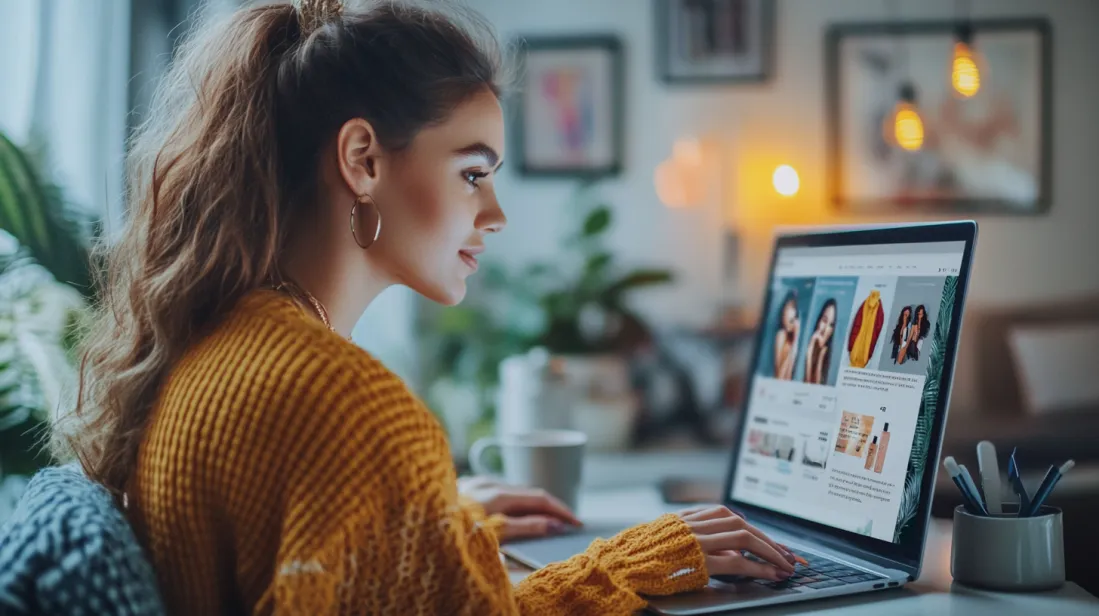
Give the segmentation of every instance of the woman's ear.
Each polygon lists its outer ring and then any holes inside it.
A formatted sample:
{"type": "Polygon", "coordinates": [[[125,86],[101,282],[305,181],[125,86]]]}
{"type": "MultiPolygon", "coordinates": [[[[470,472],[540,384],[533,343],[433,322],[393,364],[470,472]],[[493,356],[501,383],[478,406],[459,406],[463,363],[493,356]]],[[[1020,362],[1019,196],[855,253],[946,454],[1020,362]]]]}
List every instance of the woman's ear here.
{"type": "Polygon", "coordinates": [[[378,181],[381,148],[374,130],[370,123],[360,118],[354,118],[346,122],[338,132],[336,141],[339,171],[349,190],[356,196],[372,193],[378,181]]]}

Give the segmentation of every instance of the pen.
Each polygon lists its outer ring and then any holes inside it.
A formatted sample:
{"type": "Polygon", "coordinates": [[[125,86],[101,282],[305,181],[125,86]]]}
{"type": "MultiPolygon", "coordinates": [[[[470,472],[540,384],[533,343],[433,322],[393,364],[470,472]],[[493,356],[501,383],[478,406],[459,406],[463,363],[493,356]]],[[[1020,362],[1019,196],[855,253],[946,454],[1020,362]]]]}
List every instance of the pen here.
{"type": "Polygon", "coordinates": [[[1018,448],[1014,448],[1009,458],[1008,471],[1008,478],[1013,490],[1020,498],[1018,515],[1023,518],[1030,509],[1030,497],[1024,485],[1021,480],[1020,473],[1015,455],[1018,448]]]}
{"type": "Polygon", "coordinates": [[[965,483],[958,464],[952,456],[948,456],[944,459],[943,463],[954,482],[962,494],[964,507],[973,515],[987,516],[988,512],[984,507],[979,498],[972,494],[969,487],[965,483]]]}
{"type": "Polygon", "coordinates": [[[1051,466],[1037,490],[1027,513],[1027,517],[1033,516],[1038,513],[1051,492],[1064,474],[1074,467],[1075,463],[1073,460],[1068,460],[1059,468],[1051,466]]]}
{"type": "Polygon", "coordinates": [[[978,466],[986,506],[990,514],[995,515],[1002,514],[1002,486],[995,446],[988,440],[979,442],[977,446],[978,466]]]}
{"type": "Polygon", "coordinates": [[[979,503],[981,508],[987,514],[988,510],[974,481],[966,466],[963,464],[959,464],[958,466],[962,480],[969,490],[972,497],[979,503]]]}

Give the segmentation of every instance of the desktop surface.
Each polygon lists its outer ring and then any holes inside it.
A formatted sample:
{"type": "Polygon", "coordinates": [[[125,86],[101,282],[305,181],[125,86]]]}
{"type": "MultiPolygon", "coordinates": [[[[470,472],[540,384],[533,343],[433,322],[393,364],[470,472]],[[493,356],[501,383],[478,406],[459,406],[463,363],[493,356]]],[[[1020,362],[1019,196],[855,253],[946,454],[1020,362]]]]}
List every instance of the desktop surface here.
{"type": "MultiPolygon", "coordinates": [[[[949,521],[933,520],[929,531],[920,578],[902,588],[829,599],[816,600],[738,612],[754,616],[807,613],[852,616],[877,616],[884,613],[918,614],[1019,615],[1054,614],[1067,616],[1099,614],[1099,601],[1071,581],[1059,590],[1039,593],[1007,593],[978,590],[955,584],[950,574],[951,525],[949,521]]],[[[642,521],[682,508],[664,503],[655,487],[640,486],[622,489],[586,490],[580,494],[579,516],[592,526],[605,527],[642,521]]],[[[513,582],[518,582],[531,572],[529,568],[509,560],[509,568],[513,582]]]]}

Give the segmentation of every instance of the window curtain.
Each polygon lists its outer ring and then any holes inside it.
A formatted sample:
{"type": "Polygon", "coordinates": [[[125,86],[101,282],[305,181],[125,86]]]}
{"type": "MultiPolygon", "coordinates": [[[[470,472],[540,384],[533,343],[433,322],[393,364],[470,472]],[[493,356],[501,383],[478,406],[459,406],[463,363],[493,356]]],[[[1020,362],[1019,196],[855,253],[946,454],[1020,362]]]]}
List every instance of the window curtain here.
{"type": "Polygon", "coordinates": [[[0,0],[0,113],[0,129],[17,143],[34,145],[44,150],[51,178],[63,187],[68,202],[104,218],[108,230],[116,227],[121,215],[122,171],[125,144],[131,0],[0,0]]]}

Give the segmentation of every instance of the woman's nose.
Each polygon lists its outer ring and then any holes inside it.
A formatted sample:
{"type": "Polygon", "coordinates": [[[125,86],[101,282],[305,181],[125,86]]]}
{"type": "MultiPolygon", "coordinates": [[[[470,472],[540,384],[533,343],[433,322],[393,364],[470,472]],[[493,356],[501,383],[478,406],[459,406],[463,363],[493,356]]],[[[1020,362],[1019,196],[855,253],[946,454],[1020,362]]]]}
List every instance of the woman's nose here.
{"type": "Polygon", "coordinates": [[[477,226],[478,229],[486,233],[496,233],[501,231],[506,227],[507,219],[497,200],[493,198],[490,205],[482,211],[477,226]]]}

